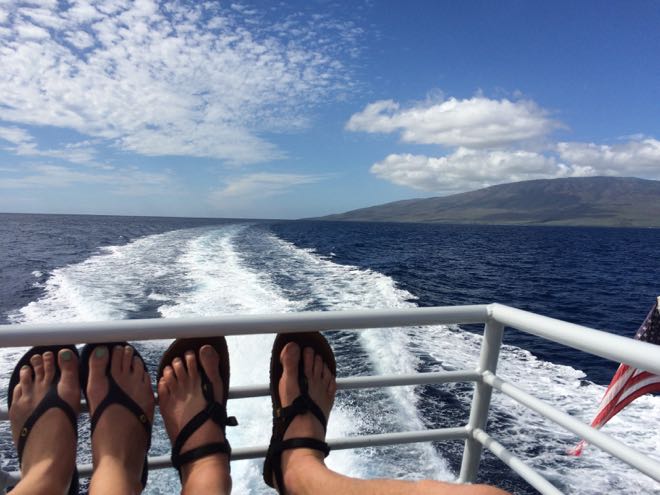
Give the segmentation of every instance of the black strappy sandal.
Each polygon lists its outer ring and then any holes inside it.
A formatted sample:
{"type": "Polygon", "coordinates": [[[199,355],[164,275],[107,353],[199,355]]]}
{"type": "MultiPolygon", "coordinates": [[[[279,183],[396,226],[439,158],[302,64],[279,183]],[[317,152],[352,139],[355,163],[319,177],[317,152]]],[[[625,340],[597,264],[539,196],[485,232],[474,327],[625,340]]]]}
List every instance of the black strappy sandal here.
{"type": "MultiPolygon", "coordinates": [[[[8,408],[12,408],[13,392],[20,379],[20,370],[25,365],[30,366],[34,379],[34,371],[30,363],[30,357],[51,351],[55,357],[55,376],[46,394],[23,425],[18,441],[17,450],[19,461],[19,467],[22,462],[23,453],[31,431],[42,415],[52,408],[59,408],[65,413],[71,423],[77,441],[77,415],[71,406],[58,395],[57,388],[61,375],[58,360],[58,352],[63,349],[68,349],[78,356],[78,352],[75,346],[71,345],[64,346],[40,346],[30,349],[18,362],[14,369],[9,383],[7,400],[8,408]]],[[[78,493],[79,485],[78,472],[75,466],[68,494],[73,495],[78,493]]]]}
{"type": "Polygon", "coordinates": [[[181,479],[181,466],[204,457],[220,453],[227,454],[231,459],[231,447],[228,441],[209,443],[182,453],[180,453],[185,443],[206,421],[211,420],[225,433],[226,426],[238,426],[236,418],[227,416],[226,407],[228,395],[230,373],[228,348],[224,337],[212,337],[210,338],[200,338],[178,339],[174,341],[164,353],[158,371],[158,381],[163,376],[163,372],[166,366],[171,365],[173,360],[178,357],[182,359],[185,366],[185,353],[190,350],[195,353],[199,371],[202,381],[202,391],[207,402],[206,407],[194,416],[180,431],[173,444],[171,458],[173,466],[178,470],[181,479]],[[205,345],[211,345],[219,355],[219,372],[224,388],[224,399],[219,403],[214,396],[213,387],[201,364],[199,353],[200,348],[205,345]]]}
{"type": "MultiPolygon", "coordinates": [[[[91,429],[90,438],[92,438],[95,429],[102,414],[110,405],[117,404],[121,405],[133,413],[145,430],[148,438],[143,468],[141,476],[141,482],[143,489],[146,485],[148,477],[148,454],[151,444],[152,425],[146,414],[142,409],[116,382],[111,373],[111,366],[112,354],[116,346],[120,346],[124,347],[130,345],[126,342],[111,342],[107,343],[98,343],[85,345],[82,350],[80,362],[80,377],[81,387],[88,405],[90,400],[87,396],[87,386],[89,375],[89,362],[95,349],[102,346],[107,347],[109,355],[108,363],[106,369],[106,376],[109,384],[108,393],[97,407],[91,418],[91,429]]],[[[145,364],[144,360],[134,347],[132,352],[145,364]]]]}
{"type": "Polygon", "coordinates": [[[332,349],[325,338],[318,332],[302,333],[279,334],[276,338],[272,348],[270,367],[270,387],[273,410],[273,432],[264,465],[263,476],[267,485],[274,488],[276,482],[280,495],[286,495],[284,484],[281,462],[282,453],[286,450],[301,448],[313,449],[322,452],[326,458],[329,453],[330,449],[327,443],[313,438],[295,438],[283,440],[285,433],[296,416],[311,412],[319,421],[323,427],[325,433],[327,426],[327,418],[320,408],[311,398],[308,393],[308,383],[305,375],[302,353],[298,371],[299,385],[301,393],[289,406],[283,407],[279,395],[279,383],[284,370],[279,359],[283,348],[290,342],[296,342],[300,347],[301,351],[308,347],[312,348],[316,354],[320,355],[331,371],[336,377],[336,363],[332,349]]]}

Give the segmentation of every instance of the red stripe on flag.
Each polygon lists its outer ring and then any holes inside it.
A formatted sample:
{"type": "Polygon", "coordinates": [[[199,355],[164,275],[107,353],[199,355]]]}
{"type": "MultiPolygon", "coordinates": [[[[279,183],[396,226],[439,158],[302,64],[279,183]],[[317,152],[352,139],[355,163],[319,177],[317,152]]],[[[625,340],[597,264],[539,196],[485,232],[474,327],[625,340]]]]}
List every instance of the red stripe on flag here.
{"type": "MultiPolygon", "coordinates": [[[[624,408],[640,396],[651,393],[660,393],[660,376],[621,363],[602,397],[599,407],[591,424],[592,427],[599,429],[624,408]]],[[[635,339],[658,345],[658,339],[660,324],[660,296],[635,335],[635,339]]],[[[582,439],[576,446],[567,453],[571,455],[580,456],[586,442],[582,439]]]]}

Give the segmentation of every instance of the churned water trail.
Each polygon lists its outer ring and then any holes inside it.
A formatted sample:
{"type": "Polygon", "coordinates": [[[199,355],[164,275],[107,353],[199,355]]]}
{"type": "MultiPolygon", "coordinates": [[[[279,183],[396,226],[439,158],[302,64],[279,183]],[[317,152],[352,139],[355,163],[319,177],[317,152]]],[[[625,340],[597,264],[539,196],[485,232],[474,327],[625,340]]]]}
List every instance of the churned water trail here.
{"type": "MultiPolygon", "coordinates": [[[[12,322],[90,321],[94,320],[157,317],[165,318],[317,310],[415,307],[417,296],[380,271],[344,263],[284,239],[265,226],[237,223],[176,230],[140,237],[125,244],[106,247],[80,261],[32,275],[41,288],[40,296],[8,314],[12,322]]],[[[569,493],[623,492],[640,494],[658,492],[655,483],[593,448],[580,459],[568,458],[563,454],[576,438],[496,393],[489,427],[496,437],[569,493]]],[[[328,336],[336,352],[340,375],[450,370],[472,367],[478,357],[480,337],[453,325],[409,329],[376,329],[359,332],[331,332],[328,336]]],[[[340,393],[330,421],[329,437],[429,427],[457,426],[467,420],[472,387],[458,384],[439,387],[405,387],[340,393]]],[[[577,368],[540,359],[520,348],[509,344],[503,348],[499,374],[587,422],[605,388],[586,380],[584,373],[577,368]]],[[[346,474],[358,476],[393,476],[412,479],[423,477],[451,480],[455,476],[456,460],[463,448],[457,443],[433,445],[427,444],[333,452],[327,460],[330,466],[346,474]]],[[[645,396],[607,425],[608,432],[654,456],[660,443],[660,431],[638,427],[653,423],[660,413],[660,398],[645,396]]],[[[266,383],[272,335],[229,338],[233,385],[266,383]]],[[[227,431],[233,447],[267,443],[270,432],[270,404],[268,398],[231,400],[228,411],[239,418],[240,426],[227,431]]],[[[240,461],[232,464],[235,493],[270,493],[261,480],[261,461],[240,461]]],[[[496,460],[486,457],[481,475],[519,493],[534,493],[525,483],[507,474],[496,460]]],[[[179,479],[172,470],[153,472],[146,493],[171,493],[179,479]]],[[[137,343],[153,372],[168,341],[137,343]]],[[[1,384],[6,388],[6,379],[20,350],[2,350],[1,384]]],[[[161,423],[156,424],[152,454],[169,453],[169,445],[161,423]]],[[[12,449],[4,442],[1,454],[7,460],[12,449]]],[[[89,452],[84,448],[78,460],[89,459],[89,452]]],[[[6,425],[2,437],[8,439],[6,425]]]]}

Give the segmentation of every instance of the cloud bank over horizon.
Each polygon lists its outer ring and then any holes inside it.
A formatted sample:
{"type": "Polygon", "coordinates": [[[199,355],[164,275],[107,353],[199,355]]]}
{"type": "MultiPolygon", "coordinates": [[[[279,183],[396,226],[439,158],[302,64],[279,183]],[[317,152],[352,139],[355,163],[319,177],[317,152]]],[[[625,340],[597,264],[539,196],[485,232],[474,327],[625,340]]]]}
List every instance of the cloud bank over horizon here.
{"type": "Polygon", "coordinates": [[[551,113],[530,100],[489,99],[481,94],[463,100],[452,97],[443,100],[429,100],[406,107],[392,100],[381,100],[371,103],[350,117],[345,127],[348,131],[387,134],[398,133],[402,143],[437,145],[449,152],[436,157],[407,153],[391,154],[371,166],[370,171],[377,176],[395,184],[423,191],[450,194],[502,183],[536,179],[606,175],[617,176],[637,176],[645,178],[660,178],[660,141],[650,137],[638,136],[616,144],[603,144],[576,142],[553,142],[550,134],[559,129],[566,129],[565,125],[550,117],[551,113]]]}

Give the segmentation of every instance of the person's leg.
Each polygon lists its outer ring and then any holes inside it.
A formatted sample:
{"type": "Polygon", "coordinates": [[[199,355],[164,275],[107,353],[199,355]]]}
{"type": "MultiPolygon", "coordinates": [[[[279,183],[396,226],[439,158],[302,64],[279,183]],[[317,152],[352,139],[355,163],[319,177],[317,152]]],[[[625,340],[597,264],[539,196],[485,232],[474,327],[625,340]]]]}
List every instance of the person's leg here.
{"type": "MultiPolygon", "coordinates": [[[[179,358],[175,358],[170,366],[164,368],[163,375],[158,384],[159,406],[169,438],[174,442],[184,426],[207,405],[203,394],[201,377],[198,368],[197,360],[194,352],[186,352],[185,363],[179,358]]],[[[182,494],[228,494],[231,490],[231,481],[228,454],[218,453],[184,464],[181,469],[182,485],[182,494]]],[[[226,390],[219,373],[219,355],[210,345],[200,347],[200,359],[202,367],[212,384],[215,399],[222,404],[226,390]]],[[[207,420],[183,445],[181,452],[185,453],[200,446],[226,440],[222,431],[212,420],[207,420]]]]}
{"type": "MultiPolygon", "coordinates": [[[[344,495],[435,495],[448,494],[493,495],[506,493],[495,488],[482,485],[460,485],[426,480],[418,482],[391,480],[360,480],[341,475],[328,469],[325,465],[322,453],[314,449],[287,449],[282,455],[282,466],[286,491],[292,495],[334,495],[340,493],[344,495]]],[[[336,391],[336,380],[319,355],[314,355],[312,348],[306,348],[302,352],[297,344],[289,343],[284,348],[280,356],[284,371],[279,384],[279,391],[283,406],[290,405],[300,394],[298,378],[299,360],[303,358],[305,374],[309,385],[309,395],[318,405],[327,417],[331,411],[336,391]]],[[[324,432],[321,424],[315,416],[309,412],[295,418],[283,438],[308,437],[324,441],[324,432]]]]}
{"type": "MultiPolygon", "coordinates": [[[[112,494],[134,494],[142,492],[141,477],[146,447],[149,440],[143,426],[132,412],[122,405],[112,404],[101,414],[92,437],[92,450],[94,471],[90,484],[90,495],[112,494]]],[[[94,414],[96,408],[108,394],[109,384],[106,374],[107,362],[111,360],[110,371],[113,378],[121,389],[140,406],[152,423],[155,404],[155,400],[149,375],[145,369],[142,360],[134,355],[132,346],[117,346],[112,351],[103,345],[94,349],[90,358],[87,391],[89,402],[90,416],[94,414]]]]}
{"type": "MultiPolygon", "coordinates": [[[[76,448],[76,434],[69,419],[63,410],[56,408],[51,408],[34,425],[23,452],[22,465],[22,479],[12,491],[15,495],[32,494],[63,494],[68,492],[75,464],[76,448]]],[[[80,390],[78,376],[78,360],[73,352],[67,349],[59,351],[57,358],[50,352],[33,356],[30,361],[34,372],[34,379],[29,366],[24,366],[20,371],[20,382],[14,389],[12,404],[9,413],[13,440],[17,444],[24,423],[45,396],[55,376],[55,359],[57,359],[61,372],[61,377],[57,387],[58,395],[78,413],[80,405],[80,390]]]]}

